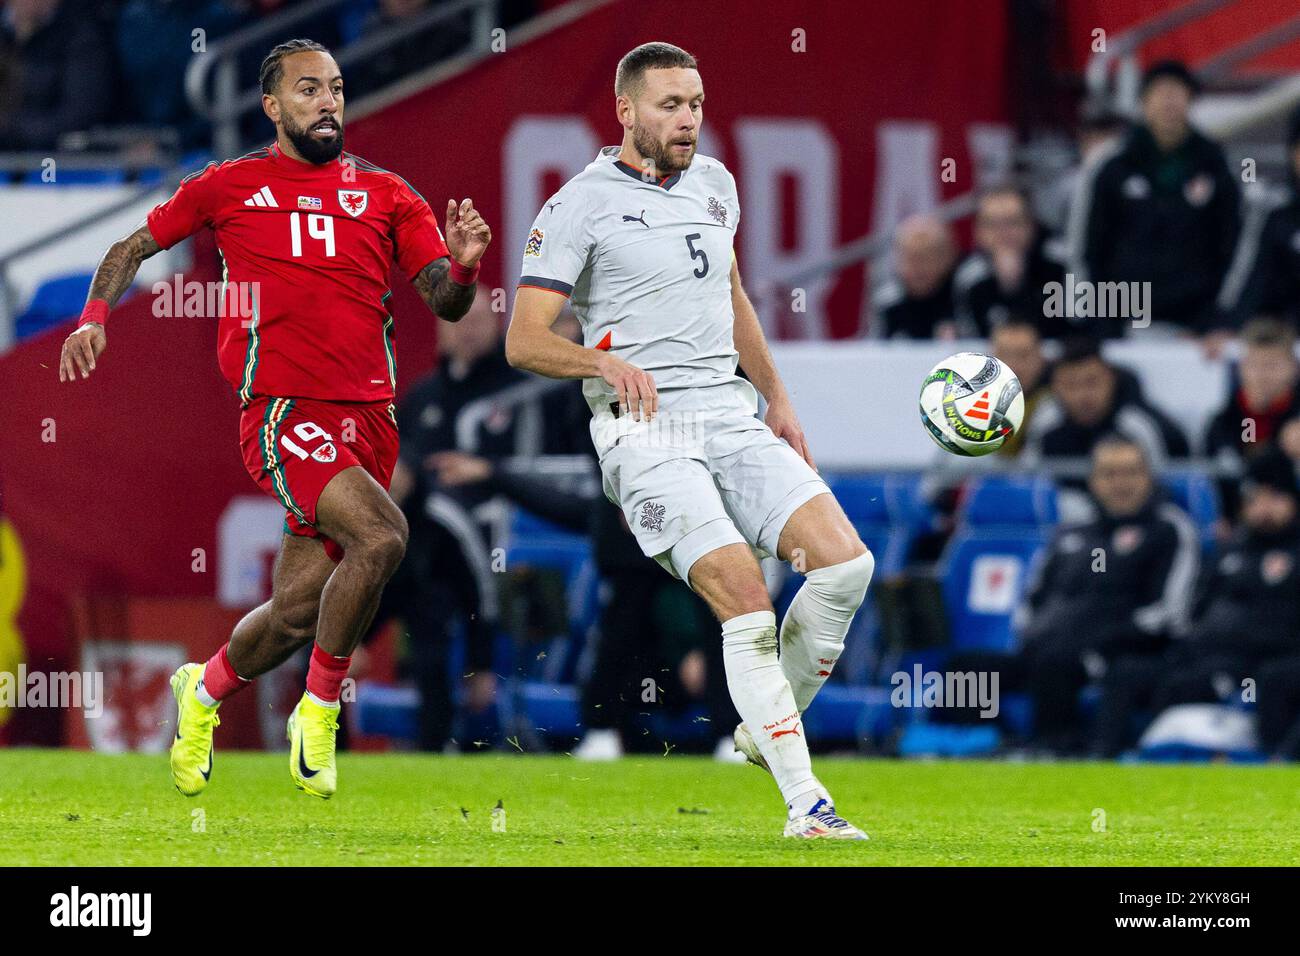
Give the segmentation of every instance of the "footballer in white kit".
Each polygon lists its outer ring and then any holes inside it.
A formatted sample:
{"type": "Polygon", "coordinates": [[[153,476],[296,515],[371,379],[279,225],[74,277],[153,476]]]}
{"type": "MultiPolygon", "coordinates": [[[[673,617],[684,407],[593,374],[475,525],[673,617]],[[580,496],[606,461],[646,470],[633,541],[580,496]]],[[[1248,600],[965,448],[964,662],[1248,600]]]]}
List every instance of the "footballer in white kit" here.
{"type": "Polygon", "coordinates": [[[702,595],[721,622],[728,688],[742,720],[735,733],[736,748],[775,776],[788,808],[786,836],[865,839],[865,834],[837,814],[830,796],[813,774],[800,715],[829,676],[874,570],[874,561],[818,474],[744,288],[732,249],[741,214],[735,179],[718,160],[694,153],[705,95],[691,54],[666,43],[648,43],[628,53],[619,64],[615,85],[617,114],[625,130],[623,145],[606,149],[544,204],[527,237],[506,350],[511,364],[553,377],[582,377],[606,496],[620,507],[643,552],[702,595]],[[807,575],[779,630],[757,559],[766,554],[790,561],[807,575]],[[568,298],[582,327],[582,346],[550,330],[568,298]],[[759,419],[756,385],[769,403],[764,421],[759,419]]]}

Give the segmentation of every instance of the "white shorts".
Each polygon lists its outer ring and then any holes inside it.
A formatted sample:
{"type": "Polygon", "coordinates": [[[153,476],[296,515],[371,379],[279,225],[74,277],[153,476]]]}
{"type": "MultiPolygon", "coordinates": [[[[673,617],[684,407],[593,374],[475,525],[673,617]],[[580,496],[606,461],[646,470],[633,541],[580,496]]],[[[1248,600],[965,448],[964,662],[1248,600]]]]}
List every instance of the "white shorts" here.
{"type": "Polygon", "coordinates": [[[618,418],[602,410],[595,414],[590,428],[600,463],[606,497],[620,507],[643,552],[675,576],[689,583],[689,570],[697,559],[723,545],[747,543],[758,557],[775,556],[781,531],[794,511],[813,497],[830,492],[824,481],[787,443],[777,438],[761,420],[741,412],[722,413],[663,412],[652,422],[637,422],[630,415],[618,418]]]}

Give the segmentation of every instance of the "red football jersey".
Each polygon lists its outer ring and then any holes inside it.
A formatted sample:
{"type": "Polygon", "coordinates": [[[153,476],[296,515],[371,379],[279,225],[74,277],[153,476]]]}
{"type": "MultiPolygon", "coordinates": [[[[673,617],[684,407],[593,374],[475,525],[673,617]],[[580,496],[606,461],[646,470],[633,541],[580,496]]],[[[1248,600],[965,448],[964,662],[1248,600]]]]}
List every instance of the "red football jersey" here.
{"type": "Polygon", "coordinates": [[[213,228],[224,263],[225,303],[218,330],[219,366],[246,406],[256,395],[349,402],[392,401],[395,391],[396,360],[392,317],[387,311],[389,263],[395,258],[403,273],[412,278],[429,262],[449,254],[429,204],[400,177],[349,154],[321,166],[295,160],[273,145],[237,159],[211,165],[183,180],[173,197],[151,210],[146,224],[157,243],[167,249],[207,225],[213,228]]]}

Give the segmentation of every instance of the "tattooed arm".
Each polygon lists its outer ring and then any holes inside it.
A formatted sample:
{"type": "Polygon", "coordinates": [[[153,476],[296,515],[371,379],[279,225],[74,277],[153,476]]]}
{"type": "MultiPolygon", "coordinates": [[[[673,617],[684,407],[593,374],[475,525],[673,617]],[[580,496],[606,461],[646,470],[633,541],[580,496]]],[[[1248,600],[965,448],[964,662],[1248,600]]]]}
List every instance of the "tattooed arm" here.
{"type": "Polygon", "coordinates": [[[473,277],[477,271],[477,264],[491,241],[491,230],[468,197],[458,205],[453,199],[447,203],[445,239],[448,251],[458,265],[456,270],[452,270],[452,258],[444,257],[434,260],[424,267],[413,281],[414,286],[436,316],[455,323],[466,314],[473,302],[477,288],[473,277]],[[454,280],[468,278],[468,285],[454,280]]]}
{"type": "Polygon", "coordinates": [[[135,232],[111,245],[99,263],[93,278],[87,300],[102,299],[113,307],[122,295],[131,285],[142,262],[162,250],[151,234],[147,225],[141,225],[135,232]]]}
{"type": "Polygon", "coordinates": [[[463,285],[452,280],[449,274],[450,257],[442,257],[431,262],[423,268],[413,281],[414,286],[434,314],[447,321],[456,322],[465,315],[473,301],[477,290],[477,284],[463,285]]]}
{"type": "MultiPolygon", "coordinates": [[[[98,263],[86,302],[101,300],[111,308],[130,287],[142,262],[162,249],[145,224],[128,236],[113,243],[98,263]]],[[[91,322],[81,326],[66,338],[63,344],[59,367],[60,381],[75,381],[79,371],[83,380],[94,370],[96,361],[106,348],[106,337],[104,326],[98,322],[91,322]]]]}

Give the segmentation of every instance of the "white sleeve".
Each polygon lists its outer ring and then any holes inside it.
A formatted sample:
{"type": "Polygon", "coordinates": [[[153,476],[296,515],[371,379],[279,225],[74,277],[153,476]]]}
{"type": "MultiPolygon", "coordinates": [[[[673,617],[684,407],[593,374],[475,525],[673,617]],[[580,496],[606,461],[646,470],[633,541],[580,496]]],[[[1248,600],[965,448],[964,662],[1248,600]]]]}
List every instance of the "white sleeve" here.
{"type": "Polygon", "coordinates": [[[732,200],[734,211],[734,217],[732,223],[733,238],[738,233],[738,229],[741,212],[738,190],[734,176],[728,170],[728,176],[730,180],[732,200]]]}
{"type": "Polygon", "coordinates": [[[545,289],[569,296],[587,264],[594,241],[591,230],[591,221],[585,210],[586,204],[575,191],[562,189],[548,200],[533,223],[523,251],[520,286],[545,289]]]}

